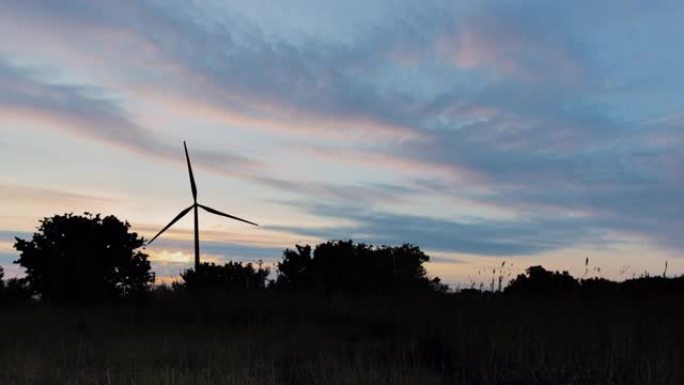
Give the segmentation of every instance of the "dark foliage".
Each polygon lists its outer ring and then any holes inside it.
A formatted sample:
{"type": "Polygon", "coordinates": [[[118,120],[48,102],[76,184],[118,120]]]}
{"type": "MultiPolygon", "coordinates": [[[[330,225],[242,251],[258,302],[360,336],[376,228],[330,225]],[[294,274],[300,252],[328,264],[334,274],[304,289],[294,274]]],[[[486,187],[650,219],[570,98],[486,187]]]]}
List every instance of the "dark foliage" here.
{"type": "Polygon", "coordinates": [[[659,295],[677,295],[684,299],[684,276],[682,276],[671,278],[644,276],[644,277],[626,280],[618,285],[621,293],[626,296],[635,297],[659,295]]]}
{"type": "Polygon", "coordinates": [[[278,263],[278,276],[275,286],[280,289],[308,290],[317,292],[366,294],[388,292],[444,291],[444,287],[437,278],[431,280],[427,278],[423,263],[428,262],[430,258],[416,246],[407,244],[397,247],[382,246],[377,248],[366,244],[356,244],[351,241],[331,241],[317,245],[313,253],[310,246],[296,246],[296,250],[284,250],[282,262],[278,263]]]}
{"type": "Polygon", "coordinates": [[[26,279],[27,278],[10,278],[6,283],[4,289],[0,294],[0,295],[5,301],[13,303],[25,303],[32,300],[32,292],[26,279]]]}
{"type": "Polygon", "coordinates": [[[24,303],[31,300],[32,295],[31,291],[25,278],[11,278],[7,281],[3,281],[4,275],[4,270],[0,265],[0,304],[17,304],[24,303]]]}
{"type": "Polygon", "coordinates": [[[588,298],[604,297],[609,298],[625,298],[652,297],[661,295],[684,294],[684,276],[671,278],[661,277],[653,277],[646,275],[621,282],[617,282],[602,278],[594,278],[577,280],[565,271],[561,273],[548,271],[540,266],[532,266],[526,270],[526,274],[521,274],[512,280],[504,292],[508,295],[524,295],[530,297],[544,297],[564,295],[580,296],[588,298]]]}
{"type": "Polygon", "coordinates": [[[312,249],[310,245],[301,246],[296,244],[296,250],[286,249],[283,253],[283,260],[277,264],[278,273],[278,277],[275,285],[280,288],[285,288],[297,290],[311,289],[315,286],[314,277],[312,270],[312,249]]]}
{"type": "Polygon", "coordinates": [[[576,292],[580,288],[580,283],[566,271],[561,273],[548,271],[541,266],[532,266],[527,269],[525,274],[521,274],[511,281],[505,292],[511,294],[537,295],[540,296],[551,295],[568,294],[576,292]]]}
{"type": "Polygon", "coordinates": [[[217,290],[231,292],[244,292],[262,290],[266,289],[266,280],[269,274],[269,270],[259,265],[255,267],[252,263],[243,264],[238,262],[230,262],[223,265],[217,265],[213,263],[202,263],[197,271],[189,269],[180,274],[184,282],[181,284],[176,284],[176,288],[181,288],[192,292],[196,292],[206,290],[217,290]]]}
{"type": "Polygon", "coordinates": [[[581,294],[588,297],[603,296],[610,296],[619,294],[620,289],[622,284],[620,283],[603,278],[591,278],[589,279],[584,279],[580,281],[580,290],[581,294]]]}
{"type": "Polygon", "coordinates": [[[86,213],[83,216],[68,214],[44,218],[38,230],[29,241],[17,238],[14,247],[21,253],[17,263],[26,269],[26,282],[33,293],[41,295],[43,299],[61,302],[80,302],[136,296],[143,293],[154,279],[146,254],[135,250],[144,245],[144,240],[135,233],[129,233],[130,225],[112,216],[103,217],[86,213]]]}

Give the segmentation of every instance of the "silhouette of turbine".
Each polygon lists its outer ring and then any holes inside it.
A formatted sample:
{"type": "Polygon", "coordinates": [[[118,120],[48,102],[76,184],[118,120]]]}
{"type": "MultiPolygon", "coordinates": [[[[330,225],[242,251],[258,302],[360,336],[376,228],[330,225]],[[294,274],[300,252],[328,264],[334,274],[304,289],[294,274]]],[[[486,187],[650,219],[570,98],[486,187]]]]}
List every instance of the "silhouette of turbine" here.
{"type": "Polygon", "coordinates": [[[187,214],[190,210],[194,210],[194,229],[195,267],[195,271],[198,271],[200,265],[199,248],[198,207],[210,213],[247,223],[255,226],[259,226],[256,223],[227,214],[201,204],[197,203],[197,190],[186,143],[183,141],[188,168],[193,198],[193,204],[189,207],[183,210],[167,225],[146,244],[149,245],[157,238],[175,223],[187,214]]]}

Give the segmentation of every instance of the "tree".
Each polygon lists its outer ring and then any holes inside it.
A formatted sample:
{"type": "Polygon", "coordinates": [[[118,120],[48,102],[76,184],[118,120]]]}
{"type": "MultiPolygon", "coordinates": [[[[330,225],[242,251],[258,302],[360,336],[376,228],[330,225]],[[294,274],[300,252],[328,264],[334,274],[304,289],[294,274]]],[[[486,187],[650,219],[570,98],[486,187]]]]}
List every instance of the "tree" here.
{"type": "Polygon", "coordinates": [[[70,214],[58,215],[41,220],[39,228],[30,241],[17,238],[14,246],[20,253],[19,259],[15,262],[26,269],[26,281],[32,292],[47,300],[54,300],[62,302],[80,302],[128,297],[142,294],[154,280],[146,254],[136,250],[143,246],[145,240],[133,232],[129,232],[130,226],[127,222],[122,222],[113,216],[102,217],[85,212],[83,216],[70,214]]]}
{"type": "Polygon", "coordinates": [[[407,244],[397,247],[384,246],[375,247],[361,243],[357,244],[350,240],[348,241],[329,241],[316,246],[312,256],[311,246],[296,246],[296,250],[286,249],[283,254],[283,259],[278,265],[278,276],[275,287],[285,289],[322,291],[329,293],[336,293],[340,292],[362,294],[385,292],[445,291],[438,278],[430,280],[427,275],[422,263],[429,262],[429,257],[416,246],[407,244]]]}
{"type": "Polygon", "coordinates": [[[5,282],[3,281],[4,275],[4,270],[1,265],[0,268],[0,293],[4,290],[5,282]]]}
{"type": "Polygon", "coordinates": [[[282,288],[296,289],[296,290],[313,288],[314,284],[314,279],[313,272],[311,268],[312,262],[312,248],[308,245],[304,246],[296,245],[296,250],[286,249],[283,253],[283,260],[277,264],[278,273],[278,277],[275,285],[282,288]]]}
{"type": "Polygon", "coordinates": [[[194,292],[205,290],[214,290],[232,292],[242,292],[264,290],[266,287],[266,280],[270,272],[268,268],[262,268],[260,263],[256,268],[252,263],[243,264],[239,262],[232,262],[222,265],[217,265],[213,263],[201,263],[198,270],[189,269],[180,274],[184,281],[181,287],[189,291],[194,292]]]}

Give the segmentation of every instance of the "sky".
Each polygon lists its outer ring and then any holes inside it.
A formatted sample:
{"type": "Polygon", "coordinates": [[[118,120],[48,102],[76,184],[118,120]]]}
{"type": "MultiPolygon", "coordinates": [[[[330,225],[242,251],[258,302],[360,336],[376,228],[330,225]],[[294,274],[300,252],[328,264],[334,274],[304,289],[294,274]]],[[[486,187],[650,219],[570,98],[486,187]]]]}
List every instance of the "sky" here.
{"type": "MultiPolygon", "coordinates": [[[[684,5],[678,1],[452,1],[364,0],[216,1],[4,0],[0,6],[0,241],[0,263],[8,276],[20,274],[13,237],[30,238],[42,218],[67,212],[112,214],[126,221],[147,240],[192,202],[182,143],[187,140],[202,204],[260,223],[258,228],[207,214],[200,215],[202,258],[206,261],[263,261],[269,266],[280,258],[284,248],[342,238],[379,245],[417,244],[432,257],[427,271],[451,284],[465,286],[488,282],[492,268],[505,264],[513,276],[534,264],[582,275],[622,279],[645,273],[661,275],[667,260],[669,274],[684,274],[684,63],[684,5]]],[[[146,249],[159,279],[168,280],[192,265],[192,216],[187,216],[146,249]]]]}

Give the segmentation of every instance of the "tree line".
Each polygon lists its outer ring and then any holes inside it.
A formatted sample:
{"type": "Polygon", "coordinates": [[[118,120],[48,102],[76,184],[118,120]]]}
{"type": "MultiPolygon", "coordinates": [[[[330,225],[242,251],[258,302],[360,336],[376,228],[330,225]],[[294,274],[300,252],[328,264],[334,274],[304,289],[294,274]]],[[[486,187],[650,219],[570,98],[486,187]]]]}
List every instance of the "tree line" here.
{"type": "MultiPolygon", "coordinates": [[[[130,224],[115,217],[85,213],[81,215],[65,214],[44,218],[30,240],[16,238],[14,246],[20,254],[15,263],[25,268],[26,276],[3,281],[3,271],[0,266],[0,300],[25,300],[36,297],[45,302],[72,303],[88,303],[100,301],[144,298],[151,288],[155,278],[146,254],[140,250],[146,241],[136,233],[130,231],[130,224]]],[[[423,265],[430,259],[418,246],[407,244],[399,246],[374,246],[349,240],[327,241],[316,246],[298,245],[293,249],[286,249],[276,267],[275,279],[269,279],[271,271],[260,263],[229,262],[224,264],[202,263],[197,270],[189,269],[180,274],[182,281],[173,284],[173,290],[193,293],[214,292],[242,293],[260,291],[317,293],[324,295],[344,294],[358,296],[420,294],[447,294],[449,289],[437,277],[429,278],[423,265]]],[[[534,266],[514,278],[504,289],[499,285],[499,293],[518,296],[640,295],[646,293],[684,291],[684,277],[671,278],[646,276],[619,283],[600,278],[578,280],[565,272],[550,272],[539,266],[534,266]]],[[[483,290],[466,289],[460,295],[483,295],[483,290]]]]}
{"type": "MultiPolygon", "coordinates": [[[[5,296],[40,297],[42,301],[63,302],[89,302],[137,298],[143,297],[155,281],[147,254],[141,251],[146,241],[130,229],[130,224],[115,217],[84,213],[83,215],[65,214],[44,218],[30,240],[17,238],[14,247],[20,254],[15,263],[25,268],[26,277],[13,279],[0,287],[5,296]]],[[[269,280],[270,269],[259,264],[230,262],[224,264],[202,263],[197,270],[189,269],[181,273],[182,281],[174,284],[173,289],[193,292],[213,291],[246,292],[263,290],[294,291],[309,291],[328,294],[345,293],[360,295],[384,292],[430,292],[447,290],[438,278],[429,279],[423,265],[429,258],[419,247],[407,244],[397,247],[384,246],[378,247],[350,241],[327,241],[312,248],[307,245],[285,250],[281,261],[277,263],[276,279],[269,280]]]]}

